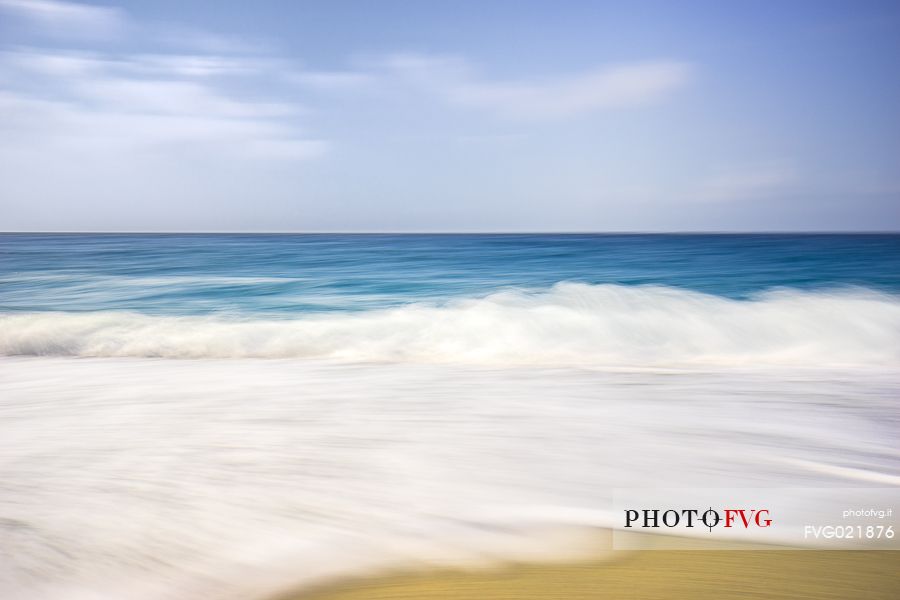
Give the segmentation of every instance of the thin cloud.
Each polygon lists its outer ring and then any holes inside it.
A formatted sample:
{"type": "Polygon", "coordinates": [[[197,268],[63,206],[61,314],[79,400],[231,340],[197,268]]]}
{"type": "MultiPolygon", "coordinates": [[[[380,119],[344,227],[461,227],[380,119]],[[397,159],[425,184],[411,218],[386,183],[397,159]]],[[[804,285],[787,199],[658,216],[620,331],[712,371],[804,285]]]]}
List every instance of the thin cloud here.
{"type": "Polygon", "coordinates": [[[291,94],[272,86],[258,86],[259,81],[285,70],[285,60],[263,54],[262,45],[174,24],[137,22],[121,9],[52,0],[0,0],[0,10],[16,15],[34,25],[34,32],[49,32],[60,37],[107,37],[127,33],[141,52],[104,51],[102,44],[95,44],[93,51],[52,48],[22,48],[0,52],[0,76],[4,89],[0,128],[9,133],[0,143],[0,150],[8,155],[59,150],[92,152],[100,156],[160,149],[181,154],[196,151],[208,159],[241,157],[294,160],[318,157],[330,148],[327,141],[308,138],[297,123],[309,111],[291,94]],[[174,44],[180,51],[166,52],[174,44]],[[269,89],[268,94],[256,90],[269,89]]]}
{"type": "Polygon", "coordinates": [[[200,62],[197,57],[130,55],[113,55],[44,51],[0,52],[0,77],[6,84],[0,127],[12,133],[4,141],[8,151],[30,147],[59,148],[83,147],[90,150],[116,152],[176,144],[202,147],[213,156],[220,153],[257,158],[305,159],[321,155],[329,147],[325,141],[305,138],[295,121],[306,112],[298,102],[287,99],[275,100],[236,94],[218,79],[211,80],[206,69],[214,69],[223,77],[242,78],[242,72],[230,57],[207,57],[200,62]]]}
{"type": "Polygon", "coordinates": [[[248,39],[239,36],[223,34],[172,23],[150,23],[142,25],[143,34],[147,39],[167,47],[185,49],[204,54],[260,55],[271,52],[272,48],[266,43],[256,39],[248,39]]]}
{"type": "Polygon", "coordinates": [[[20,48],[14,51],[0,52],[0,60],[6,67],[58,76],[83,75],[92,72],[103,72],[132,77],[159,77],[193,79],[197,78],[254,76],[281,68],[281,62],[272,59],[227,55],[160,53],[132,54],[112,54],[82,51],[44,50],[37,48],[20,48]]]}
{"type": "Polygon", "coordinates": [[[355,71],[299,71],[301,72],[286,75],[287,80],[297,84],[323,90],[337,90],[354,89],[371,83],[376,80],[375,74],[355,71]]]}
{"type": "Polygon", "coordinates": [[[286,130],[279,122],[260,119],[238,119],[198,112],[159,112],[108,110],[97,110],[71,103],[44,100],[8,93],[0,95],[0,127],[6,131],[4,143],[0,145],[0,152],[39,155],[58,152],[121,157],[121,153],[130,153],[157,150],[185,154],[194,150],[211,158],[218,156],[230,158],[305,159],[316,157],[327,151],[328,145],[326,141],[300,138],[297,131],[286,130]]]}
{"type": "Polygon", "coordinates": [[[145,54],[132,56],[130,67],[137,73],[160,74],[167,74],[171,76],[198,78],[233,76],[251,76],[260,72],[272,70],[278,66],[273,60],[264,58],[228,55],[202,54],[145,54]]]}
{"type": "Polygon", "coordinates": [[[112,37],[123,33],[128,27],[128,20],[123,11],[117,8],[82,4],[55,0],[0,0],[0,10],[10,13],[27,21],[41,30],[56,36],[77,38],[86,37],[112,37]]]}
{"type": "Polygon", "coordinates": [[[397,55],[388,58],[383,64],[402,79],[435,92],[454,104],[487,110],[505,117],[536,120],[565,118],[596,111],[635,107],[659,100],[683,85],[689,80],[691,69],[689,64],[681,61],[663,60],[609,65],[578,74],[540,81],[492,81],[479,77],[467,62],[459,58],[435,57],[424,55],[397,55]]]}
{"type": "Polygon", "coordinates": [[[201,114],[226,118],[262,118],[289,116],[299,113],[299,108],[287,103],[240,100],[226,96],[211,87],[200,82],[151,79],[93,78],[75,81],[70,89],[95,109],[156,114],[201,114]]]}

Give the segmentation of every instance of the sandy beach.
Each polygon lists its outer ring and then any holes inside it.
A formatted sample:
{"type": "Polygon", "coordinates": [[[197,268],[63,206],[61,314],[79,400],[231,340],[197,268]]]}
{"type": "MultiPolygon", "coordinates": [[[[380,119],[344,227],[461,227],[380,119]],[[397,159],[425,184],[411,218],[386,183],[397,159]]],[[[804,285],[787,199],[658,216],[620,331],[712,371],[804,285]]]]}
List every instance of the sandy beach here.
{"type": "Polygon", "coordinates": [[[893,600],[900,596],[900,551],[717,550],[649,551],[617,552],[600,560],[563,564],[522,564],[487,570],[422,572],[397,574],[343,582],[309,591],[289,593],[272,600],[447,600],[476,599],[483,600],[532,599],[553,600],[624,599],[659,600],[749,598],[784,599],[817,599],[893,600]]]}

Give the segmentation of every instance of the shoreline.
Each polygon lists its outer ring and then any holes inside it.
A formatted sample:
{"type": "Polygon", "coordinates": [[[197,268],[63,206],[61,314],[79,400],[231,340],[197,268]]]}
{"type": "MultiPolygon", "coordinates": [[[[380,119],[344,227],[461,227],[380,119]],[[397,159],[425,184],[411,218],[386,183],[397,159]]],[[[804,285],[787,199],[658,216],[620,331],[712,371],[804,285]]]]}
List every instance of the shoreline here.
{"type": "Polygon", "coordinates": [[[720,600],[725,598],[894,600],[900,596],[900,550],[800,550],[770,549],[725,550],[703,549],[699,550],[615,550],[591,559],[564,562],[512,563],[490,567],[398,571],[341,580],[300,590],[296,589],[272,596],[270,600],[521,600],[633,599],[638,600],[720,600]]]}

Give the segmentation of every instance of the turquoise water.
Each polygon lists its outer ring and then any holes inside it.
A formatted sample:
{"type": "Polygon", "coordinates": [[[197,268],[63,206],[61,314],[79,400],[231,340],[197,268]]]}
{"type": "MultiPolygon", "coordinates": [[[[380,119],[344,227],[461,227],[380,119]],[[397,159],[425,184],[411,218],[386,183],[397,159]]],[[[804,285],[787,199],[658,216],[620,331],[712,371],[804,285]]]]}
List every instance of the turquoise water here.
{"type": "Polygon", "coordinates": [[[894,364],[900,356],[900,235],[52,235],[18,234],[0,236],[0,353],[7,355],[197,358],[295,358],[369,361],[607,367],[745,364],[894,364]]]}
{"type": "Polygon", "coordinates": [[[590,284],[663,285],[731,298],[745,298],[772,288],[825,289],[843,286],[859,286],[890,293],[900,292],[900,235],[261,235],[98,235],[2,234],[0,244],[0,312],[129,310],[147,314],[258,314],[288,316],[314,312],[370,309],[426,300],[440,302],[453,298],[482,296],[504,288],[546,289],[559,282],[581,282],[590,284]]]}
{"type": "Polygon", "coordinates": [[[48,235],[0,235],[0,598],[47,600],[142,598],[184,600],[270,599],[283,590],[374,571],[580,556],[595,527],[621,527],[613,501],[621,489],[720,489],[738,505],[751,500],[739,488],[769,489],[777,527],[750,533],[763,543],[807,544],[784,521],[799,487],[812,494],[801,515],[815,523],[835,523],[834,507],[897,507],[900,478],[900,235],[490,235],[478,236],[48,235]],[[869,491],[864,503],[847,491],[869,491]]]}

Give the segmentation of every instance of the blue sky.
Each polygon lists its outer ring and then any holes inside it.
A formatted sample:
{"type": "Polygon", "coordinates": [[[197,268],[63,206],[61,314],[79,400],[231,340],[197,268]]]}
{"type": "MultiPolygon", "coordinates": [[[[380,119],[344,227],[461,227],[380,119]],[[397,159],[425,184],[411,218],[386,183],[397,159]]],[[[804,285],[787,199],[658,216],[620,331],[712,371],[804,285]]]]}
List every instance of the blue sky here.
{"type": "Polygon", "coordinates": [[[900,2],[414,2],[410,1],[232,2],[153,1],[97,4],[36,0],[0,0],[0,230],[183,231],[593,231],[899,230],[900,214],[900,2]]]}

